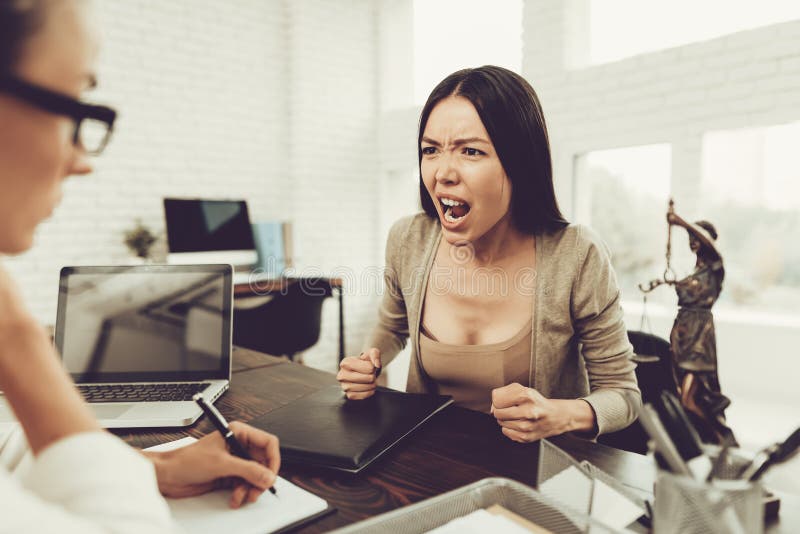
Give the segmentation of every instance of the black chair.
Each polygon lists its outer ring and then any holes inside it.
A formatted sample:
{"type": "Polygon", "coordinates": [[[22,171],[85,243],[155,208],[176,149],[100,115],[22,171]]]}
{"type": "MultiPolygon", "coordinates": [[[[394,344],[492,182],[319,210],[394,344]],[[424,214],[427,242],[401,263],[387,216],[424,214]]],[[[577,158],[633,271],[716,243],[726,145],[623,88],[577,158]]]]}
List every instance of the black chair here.
{"type": "MultiPolygon", "coordinates": [[[[628,331],[628,337],[633,347],[634,354],[633,359],[637,365],[635,372],[644,403],[652,402],[664,391],[669,391],[678,396],[678,392],[672,367],[670,344],[667,340],[649,333],[638,331],[628,331]]],[[[628,427],[619,431],[603,435],[598,438],[598,442],[620,449],[643,454],[647,452],[647,446],[648,436],[639,422],[635,421],[628,427]]]]}
{"type": "Polygon", "coordinates": [[[320,334],[322,306],[324,299],[332,296],[333,290],[329,281],[325,279],[305,278],[291,281],[282,291],[271,294],[272,298],[267,302],[254,308],[234,307],[233,340],[235,345],[277,356],[286,356],[293,360],[296,353],[306,350],[318,341],[320,334]]]}

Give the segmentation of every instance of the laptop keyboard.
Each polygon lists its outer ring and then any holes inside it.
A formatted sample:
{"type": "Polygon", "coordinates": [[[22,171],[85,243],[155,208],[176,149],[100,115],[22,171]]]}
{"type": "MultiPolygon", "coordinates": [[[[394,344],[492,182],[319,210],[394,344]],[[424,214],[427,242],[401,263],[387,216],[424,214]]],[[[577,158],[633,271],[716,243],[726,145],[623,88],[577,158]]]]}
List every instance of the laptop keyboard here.
{"type": "Polygon", "coordinates": [[[98,385],[77,385],[78,389],[87,402],[149,402],[180,401],[190,401],[195,393],[200,392],[210,385],[209,383],[159,383],[157,384],[120,384],[98,385]]]}

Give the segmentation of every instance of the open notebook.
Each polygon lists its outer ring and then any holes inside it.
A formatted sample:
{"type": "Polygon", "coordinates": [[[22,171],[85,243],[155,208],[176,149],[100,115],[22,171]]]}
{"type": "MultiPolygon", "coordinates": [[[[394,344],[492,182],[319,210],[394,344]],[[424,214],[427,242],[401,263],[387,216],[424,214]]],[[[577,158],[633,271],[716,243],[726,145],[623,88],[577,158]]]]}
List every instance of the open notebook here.
{"type": "MultiPolygon", "coordinates": [[[[243,506],[235,510],[229,508],[228,501],[230,490],[222,490],[195,497],[180,499],[166,499],[175,520],[181,528],[190,533],[261,534],[283,532],[315,519],[333,511],[326,501],[278,476],[275,486],[277,497],[266,491],[258,501],[243,506]]],[[[175,449],[192,443],[196,438],[189,437],[152,447],[146,450],[161,451],[175,449]]]]}

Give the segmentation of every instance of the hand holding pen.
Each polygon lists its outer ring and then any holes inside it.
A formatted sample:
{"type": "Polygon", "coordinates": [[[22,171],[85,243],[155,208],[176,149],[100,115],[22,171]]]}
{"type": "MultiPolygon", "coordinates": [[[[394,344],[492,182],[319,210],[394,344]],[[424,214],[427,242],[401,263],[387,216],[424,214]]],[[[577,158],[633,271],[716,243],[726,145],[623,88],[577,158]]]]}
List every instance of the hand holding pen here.
{"type": "Polygon", "coordinates": [[[229,506],[234,509],[258,499],[275,481],[281,462],[278,438],[273,435],[243,423],[233,422],[230,427],[243,447],[255,461],[241,459],[230,452],[222,433],[212,432],[189,445],[166,451],[141,451],[153,463],[160,492],[166,497],[181,498],[199,495],[223,488],[233,488],[229,498],[229,506]]]}
{"type": "MultiPolygon", "coordinates": [[[[278,439],[274,436],[240,423],[228,423],[217,409],[203,398],[201,394],[196,394],[193,398],[203,411],[223,438],[231,454],[243,460],[266,466],[273,476],[276,476],[280,465],[280,456],[278,439]],[[253,443],[249,439],[255,437],[245,430],[251,430],[266,438],[253,443]],[[235,435],[234,430],[242,430],[236,432],[240,438],[244,437],[246,441],[242,442],[235,435]]],[[[234,498],[236,493],[246,492],[246,502],[253,502],[266,488],[259,484],[254,486],[246,484],[239,484],[234,490],[234,498]]],[[[274,495],[278,494],[271,483],[268,489],[274,495]]]]}

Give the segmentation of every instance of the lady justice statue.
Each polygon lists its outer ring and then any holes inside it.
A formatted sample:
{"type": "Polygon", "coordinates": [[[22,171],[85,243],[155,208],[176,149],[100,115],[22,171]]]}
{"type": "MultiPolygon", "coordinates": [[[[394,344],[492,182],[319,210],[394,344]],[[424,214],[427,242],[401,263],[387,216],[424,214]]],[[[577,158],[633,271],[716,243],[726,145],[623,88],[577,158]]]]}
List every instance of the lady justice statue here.
{"type": "Polygon", "coordinates": [[[737,444],[732,432],[725,422],[724,411],[731,401],[721,393],[717,370],[716,344],[714,324],[711,309],[720,294],[725,273],[722,258],[715,244],[717,233],[713,225],[706,221],[698,221],[693,224],[687,222],[674,212],[674,202],[670,200],[667,213],[668,235],[666,254],[666,267],[662,279],[651,280],[647,286],[639,285],[640,290],[647,293],[664,284],[675,286],[679,308],[670,336],[673,370],[683,406],[693,419],[703,440],[707,442],[737,444]],[[694,271],[679,281],[670,265],[672,226],[682,227],[688,232],[690,249],[697,256],[694,271]]]}

